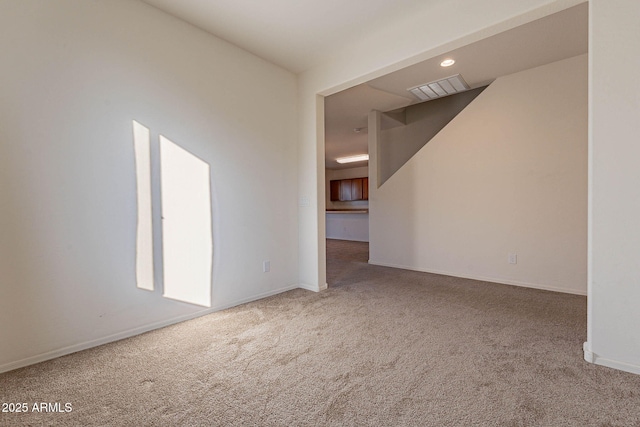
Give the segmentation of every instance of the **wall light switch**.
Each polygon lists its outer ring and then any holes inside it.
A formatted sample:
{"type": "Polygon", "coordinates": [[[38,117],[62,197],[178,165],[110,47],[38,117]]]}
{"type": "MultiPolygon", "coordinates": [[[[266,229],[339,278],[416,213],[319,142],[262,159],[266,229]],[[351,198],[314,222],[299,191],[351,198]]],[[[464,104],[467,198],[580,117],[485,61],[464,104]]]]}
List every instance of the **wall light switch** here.
{"type": "Polygon", "coordinates": [[[508,263],[511,264],[517,264],[517,254],[515,253],[509,253],[508,258],[508,263]]]}
{"type": "Polygon", "coordinates": [[[263,261],[263,272],[265,273],[270,272],[270,261],[263,261]]]}
{"type": "Polygon", "coordinates": [[[308,196],[300,196],[299,201],[299,206],[303,207],[307,207],[310,206],[310,200],[308,196]]]}

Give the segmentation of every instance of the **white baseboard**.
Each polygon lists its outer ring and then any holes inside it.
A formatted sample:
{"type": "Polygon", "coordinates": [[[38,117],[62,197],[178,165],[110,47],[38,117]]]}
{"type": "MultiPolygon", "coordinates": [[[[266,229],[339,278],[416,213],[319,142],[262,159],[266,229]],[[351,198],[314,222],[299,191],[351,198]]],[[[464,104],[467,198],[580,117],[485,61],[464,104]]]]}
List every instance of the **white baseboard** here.
{"type": "Polygon", "coordinates": [[[584,357],[587,362],[619,370],[638,375],[640,375],[640,366],[635,365],[606,358],[602,357],[591,351],[588,342],[585,342],[583,347],[584,351],[584,357]]]}
{"type": "Polygon", "coordinates": [[[312,285],[304,283],[300,283],[298,286],[299,288],[315,292],[319,292],[327,289],[327,287],[328,287],[326,283],[324,285],[320,286],[312,285]]]}
{"type": "Polygon", "coordinates": [[[589,343],[584,341],[583,348],[585,362],[586,361],[590,363],[594,363],[595,359],[594,354],[590,349],[589,343]]]}
{"type": "Polygon", "coordinates": [[[586,288],[582,290],[562,288],[540,284],[512,280],[500,278],[494,278],[475,275],[468,275],[455,272],[451,272],[431,269],[427,269],[409,266],[385,263],[368,260],[369,264],[380,266],[404,269],[409,270],[449,276],[469,279],[488,282],[531,288],[550,291],[586,296],[587,292],[586,288]]]}
{"type": "Polygon", "coordinates": [[[80,351],[106,344],[134,336],[206,315],[215,312],[220,311],[243,304],[295,289],[300,286],[295,284],[231,302],[184,315],[138,327],[100,338],[80,343],[32,356],[19,360],[0,365],[0,373],[6,372],[42,362],[64,356],[80,351]]]}

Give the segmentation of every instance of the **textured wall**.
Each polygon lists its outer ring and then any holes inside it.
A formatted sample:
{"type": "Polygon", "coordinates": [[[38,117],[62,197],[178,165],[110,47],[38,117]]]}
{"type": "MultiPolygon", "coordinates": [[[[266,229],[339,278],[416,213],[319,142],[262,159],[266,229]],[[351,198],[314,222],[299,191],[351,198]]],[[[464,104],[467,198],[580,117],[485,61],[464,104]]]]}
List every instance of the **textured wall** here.
{"type": "Polygon", "coordinates": [[[370,196],[370,261],[375,263],[582,294],[586,294],[587,272],[587,56],[583,55],[497,79],[397,172],[370,196]],[[509,253],[517,253],[517,265],[507,263],[509,253]]]}
{"type": "Polygon", "coordinates": [[[637,187],[640,180],[639,158],[640,113],[640,56],[628,52],[640,52],[640,3],[634,0],[618,0],[614,1],[592,0],[590,4],[591,27],[590,56],[590,103],[591,107],[590,164],[590,260],[589,329],[587,350],[593,353],[594,362],[640,374],[640,304],[640,192],[637,187]]]}
{"type": "MultiPolygon", "coordinates": [[[[64,0],[46,1],[0,2],[0,49],[3,53],[0,93],[0,281],[2,288],[0,308],[0,370],[133,333],[201,312],[203,308],[162,298],[160,287],[154,293],[135,288],[136,190],[132,119],[151,129],[152,159],[157,166],[159,133],[209,163],[211,171],[214,253],[212,296],[214,309],[295,286],[297,281],[296,170],[296,76],[143,3],[123,0],[105,1],[64,0]],[[271,260],[271,273],[262,274],[262,260],[271,260]]],[[[160,227],[159,171],[154,169],[154,228],[160,227]]],[[[155,262],[156,278],[162,278],[160,242],[156,241],[155,262]]]]}

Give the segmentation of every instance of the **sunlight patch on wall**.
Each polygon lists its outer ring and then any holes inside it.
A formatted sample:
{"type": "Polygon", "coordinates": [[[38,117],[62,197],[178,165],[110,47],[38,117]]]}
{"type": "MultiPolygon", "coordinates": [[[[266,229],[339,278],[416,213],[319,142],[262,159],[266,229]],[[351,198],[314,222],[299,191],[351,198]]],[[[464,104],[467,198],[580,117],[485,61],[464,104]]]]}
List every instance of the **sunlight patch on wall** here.
{"type": "Polygon", "coordinates": [[[164,297],[208,307],[211,307],[212,236],[210,182],[210,169],[208,164],[163,136],[160,136],[161,192],[163,247],[164,297]]]}
{"type": "Polygon", "coordinates": [[[136,282],[138,288],[153,291],[154,287],[153,256],[152,206],[151,195],[151,170],[150,147],[150,134],[149,129],[133,120],[133,128],[137,193],[137,225],[136,248],[136,282]]]}

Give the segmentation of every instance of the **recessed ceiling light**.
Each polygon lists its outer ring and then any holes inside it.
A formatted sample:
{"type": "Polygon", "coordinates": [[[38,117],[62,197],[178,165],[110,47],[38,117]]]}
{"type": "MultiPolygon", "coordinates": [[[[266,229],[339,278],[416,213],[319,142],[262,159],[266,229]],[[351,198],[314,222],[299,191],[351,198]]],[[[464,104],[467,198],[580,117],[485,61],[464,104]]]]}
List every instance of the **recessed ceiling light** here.
{"type": "Polygon", "coordinates": [[[341,164],[345,163],[349,163],[369,160],[369,155],[367,154],[360,154],[362,155],[357,155],[345,157],[337,158],[336,161],[341,164]]]}
{"type": "Polygon", "coordinates": [[[443,60],[440,65],[443,67],[448,67],[454,64],[455,62],[455,60],[449,58],[444,60],[443,60]]]}

